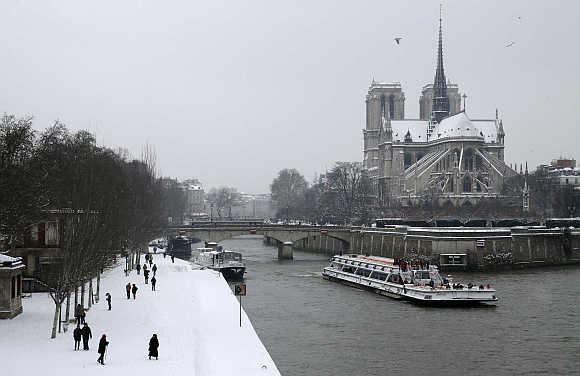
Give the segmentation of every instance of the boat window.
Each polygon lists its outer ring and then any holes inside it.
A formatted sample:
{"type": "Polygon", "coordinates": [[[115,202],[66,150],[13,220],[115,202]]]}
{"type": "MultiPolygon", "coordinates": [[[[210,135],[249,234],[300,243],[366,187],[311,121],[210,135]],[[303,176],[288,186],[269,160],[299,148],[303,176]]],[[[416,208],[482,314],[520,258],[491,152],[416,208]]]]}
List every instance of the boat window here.
{"type": "Polygon", "coordinates": [[[415,279],[430,279],[430,276],[428,271],[417,271],[415,274],[415,279]]]}
{"type": "Polygon", "coordinates": [[[384,281],[386,279],[387,275],[384,273],[375,271],[372,276],[373,278],[384,281]]]}

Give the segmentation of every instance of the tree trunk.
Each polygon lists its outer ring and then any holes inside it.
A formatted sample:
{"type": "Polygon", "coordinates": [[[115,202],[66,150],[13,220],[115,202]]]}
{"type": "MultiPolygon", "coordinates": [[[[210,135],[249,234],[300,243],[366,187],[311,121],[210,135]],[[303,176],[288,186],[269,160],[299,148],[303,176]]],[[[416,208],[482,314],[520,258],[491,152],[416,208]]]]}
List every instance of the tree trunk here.
{"type": "Polygon", "coordinates": [[[93,299],[93,294],[92,281],[92,277],[89,282],[89,289],[88,294],[89,292],[88,303],[88,308],[90,309],[92,305],[93,299]]]}
{"type": "Polygon", "coordinates": [[[70,291],[67,295],[66,302],[66,308],[65,319],[64,332],[67,332],[68,330],[69,321],[70,311],[70,299],[71,295],[70,291]]]}
{"type": "Polygon", "coordinates": [[[56,338],[57,329],[59,318],[60,308],[59,304],[55,301],[55,312],[54,316],[53,323],[51,338],[52,339],[56,338]]]}
{"type": "Polygon", "coordinates": [[[78,287],[79,286],[75,287],[74,303],[74,307],[76,310],[76,306],[78,305],[78,287]]]}
{"type": "Polygon", "coordinates": [[[96,283],[96,301],[98,304],[100,297],[100,275],[101,275],[100,271],[97,272],[96,283]]]}
{"type": "Polygon", "coordinates": [[[85,284],[83,280],[81,287],[81,301],[80,303],[83,308],[86,306],[84,304],[85,300],[85,284]]]}

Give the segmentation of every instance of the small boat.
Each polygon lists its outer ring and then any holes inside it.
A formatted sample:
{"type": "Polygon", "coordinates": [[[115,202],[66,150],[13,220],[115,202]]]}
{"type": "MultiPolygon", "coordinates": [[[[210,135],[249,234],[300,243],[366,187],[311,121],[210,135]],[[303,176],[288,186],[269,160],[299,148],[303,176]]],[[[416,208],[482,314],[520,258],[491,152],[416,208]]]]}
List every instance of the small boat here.
{"type": "Polygon", "coordinates": [[[243,280],[246,268],[245,264],[242,260],[242,253],[226,250],[222,250],[220,246],[218,249],[210,248],[199,248],[197,249],[199,253],[197,256],[196,263],[203,267],[206,267],[220,272],[227,281],[236,281],[243,280]]]}
{"type": "Polygon", "coordinates": [[[191,240],[184,235],[180,234],[180,235],[170,238],[168,244],[167,253],[172,254],[187,255],[191,254],[191,240]]]}
{"type": "Polygon", "coordinates": [[[496,291],[489,286],[455,283],[451,284],[448,280],[440,275],[437,266],[433,265],[410,266],[405,264],[397,265],[393,259],[384,257],[350,254],[333,256],[329,265],[323,269],[322,274],[325,279],[336,281],[356,287],[368,289],[376,293],[394,298],[407,300],[418,303],[430,305],[458,305],[463,306],[484,304],[497,302],[496,291]]]}

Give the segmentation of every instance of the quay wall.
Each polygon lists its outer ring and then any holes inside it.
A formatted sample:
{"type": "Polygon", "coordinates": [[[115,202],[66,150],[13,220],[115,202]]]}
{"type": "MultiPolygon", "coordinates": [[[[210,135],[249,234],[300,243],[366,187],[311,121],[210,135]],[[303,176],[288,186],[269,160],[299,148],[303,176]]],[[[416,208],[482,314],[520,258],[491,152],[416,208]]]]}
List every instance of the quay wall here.
{"type": "Polygon", "coordinates": [[[550,229],[542,227],[480,228],[422,228],[402,226],[394,226],[388,228],[351,231],[350,242],[345,250],[343,242],[326,235],[318,234],[294,242],[295,249],[324,253],[330,255],[343,252],[373,255],[395,258],[416,257],[425,258],[439,263],[441,254],[467,254],[465,269],[475,270],[512,267],[516,268],[580,263],[580,230],[570,229],[550,229]]]}

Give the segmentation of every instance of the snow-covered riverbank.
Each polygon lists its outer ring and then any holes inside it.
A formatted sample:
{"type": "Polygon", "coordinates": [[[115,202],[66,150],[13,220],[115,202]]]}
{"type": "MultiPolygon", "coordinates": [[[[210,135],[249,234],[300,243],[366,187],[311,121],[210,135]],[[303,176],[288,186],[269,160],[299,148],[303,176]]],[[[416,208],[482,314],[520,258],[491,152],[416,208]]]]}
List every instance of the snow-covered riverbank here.
{"type": "Polygon", "coordinates": [[[170,257],[164,258],[158,253],[154,260],[158,267],[156,291],[151,291],[151,284],[144,284],[143,272],[139,275],[134,271],[126,278],[121,265],[105,273],[101,280],[101,300],[88,311],[86,319],[93,333],[89,351],[74,351],[72,332],[74,326],[70,324],[68,333],[60,333],[55,340],[49,340],[54,306],[48,294],[34,294],[23,301],[24,313],[11,320],[0,320],[0,353],[2,357],[2,375],[31,375],[35,374],[52,375],[72,374],[81,375],[102,375],[104,370],[107,375],[186,375],[190,376],[209,375],[280,375],[276,366],[255,332],[246,314],[242,310],[242,328],[239,327],[239,304],[224,279],[215,272],[208,270],[193,270],[189,263],[178,259],[172,265],[170,257]],[[96,362],[98,340],[105,333],[109,342],[104,367],[96,362]],[[153,333],[157,334],[160,343],[158,360],[148,360],[148,342],[153,333]],[[128,282],[136,284],[139,288],[136,299],[126,300],[125,286],[128,282]],[[108,311],[104,295],[108,292],[112,295],[112,310],[108,311]]]}

